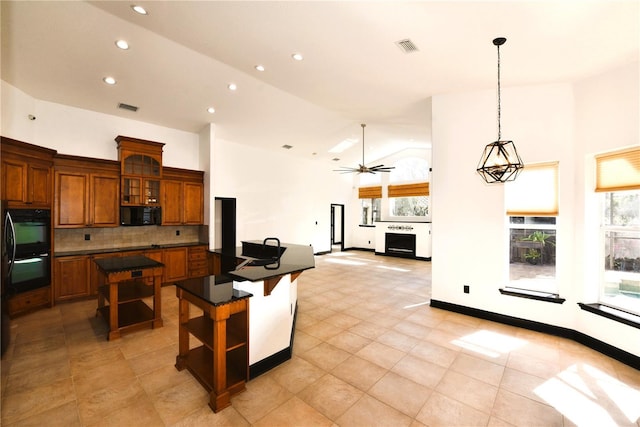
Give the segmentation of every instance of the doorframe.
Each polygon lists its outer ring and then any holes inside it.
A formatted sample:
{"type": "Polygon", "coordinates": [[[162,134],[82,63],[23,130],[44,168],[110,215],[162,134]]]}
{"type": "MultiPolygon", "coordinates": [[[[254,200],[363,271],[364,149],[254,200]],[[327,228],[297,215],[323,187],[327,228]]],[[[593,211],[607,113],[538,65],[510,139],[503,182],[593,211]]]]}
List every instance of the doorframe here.
{"type": "Polygon", "coordinates": [[[344,251],[344,222],[345,215],[344,208],[344,204],[338,204],[332,203],[330,206],[330,253],[333,249],[334,245],[340,244],[340,251],[344,251]],[[340,239],[338,242],[334,242],[335,238],[335,211],[336,207],[340,207],[340,218],[339,216],[340,224],[340,239]]]}

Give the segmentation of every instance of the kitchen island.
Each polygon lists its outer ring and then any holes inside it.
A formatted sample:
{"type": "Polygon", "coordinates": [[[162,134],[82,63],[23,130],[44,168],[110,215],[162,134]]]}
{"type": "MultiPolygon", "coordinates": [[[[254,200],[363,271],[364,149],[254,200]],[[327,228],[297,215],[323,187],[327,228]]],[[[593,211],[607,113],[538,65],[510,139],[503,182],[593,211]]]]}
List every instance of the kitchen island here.
{"type": "Polygon", "coordinates": [[[122,333],[138,330],[150,326],[154,328],[162,327],[160,286],[163,273],[163,264],[155,260],[142,256],[129,256],[125,257],[114,257],[95,260],[99,275],[98,298],[98,305],[97,314],[101,314],[107,322],[109,326],[108,340],[118,339],[122,333]],[[150,297],[152,304],[151,308],[143,300],[150,297]]]}
{"type": "Polygon", "coordinates": [[[224,277],[209,276],[202,278],[194,278],[176,283],[176,294],[179,300],[179,351],[175,365],[178,370],[188,369],[209,393],[209,406],[216,412],[230,405],[232,396],[245,390],[245,383],[249,379],[248,340],[249,335],[248,324],[250,293],[233,289],[233,283],[224,277]],[[201,316],[191,317],[191,306],[199,309],[201,316]],[[201,344],[191,349],[190,339],[191,335],[201,344]]]}
{"type": "Polygon", "coordinates": [[[264,241],[244,241],[242,247],[234,248],[230,251],[213,250],[214,257],[219,259],[218,265],[228,266],[216,272],[229,278],[233,283],[234,289],[245,291],[253,295],[250,299],[251,309],[249,316],[250,343],[249,348],[250,378],[255,377],[291,358],[293,345],[294,325],[297,307],[297,280],[303,271],[316,267],[311,245],[301,245],[286,243],[276,246],[272,244],[278,239],[268,239],[263,250],[264,241]]]}

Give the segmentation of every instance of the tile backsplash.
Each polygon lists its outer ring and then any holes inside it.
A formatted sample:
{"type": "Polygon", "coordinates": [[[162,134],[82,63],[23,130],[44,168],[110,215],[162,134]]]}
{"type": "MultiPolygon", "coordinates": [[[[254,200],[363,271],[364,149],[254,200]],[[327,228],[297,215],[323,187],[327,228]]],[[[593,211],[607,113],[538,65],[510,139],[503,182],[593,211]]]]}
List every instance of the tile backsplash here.
{"type": "Polygon", "coordinates": [[[129,227],[90,228],[74,229],[54,229],[54,251],[59,252],[119,248],[138,247],[154,245],[162,245],[201,242],[207,242],[207,226],[133,226],[129,227]]]}

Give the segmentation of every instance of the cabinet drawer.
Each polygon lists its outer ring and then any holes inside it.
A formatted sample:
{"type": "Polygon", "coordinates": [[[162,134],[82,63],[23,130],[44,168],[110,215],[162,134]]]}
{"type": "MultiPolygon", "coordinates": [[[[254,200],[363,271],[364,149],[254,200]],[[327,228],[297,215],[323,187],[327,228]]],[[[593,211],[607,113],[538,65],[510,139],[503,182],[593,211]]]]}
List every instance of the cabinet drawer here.
{"type": "Polygon", "coordinates": [[[8,302],[9,314],[12,316],[19,314],[25,313],[35,308],[46,306],[50,304],[50,294],[51,292],[50,287],[44,287],[42,288],[27,292],[18,294],[10,298],[8,302]]]}
{"type": "Polygon", "coordinates": [[[197,250],[189,250],[188,255],[189,261],[204,260],[206,261],[207,257],[207,252],[203,249],[199,249],[197,250]]]}

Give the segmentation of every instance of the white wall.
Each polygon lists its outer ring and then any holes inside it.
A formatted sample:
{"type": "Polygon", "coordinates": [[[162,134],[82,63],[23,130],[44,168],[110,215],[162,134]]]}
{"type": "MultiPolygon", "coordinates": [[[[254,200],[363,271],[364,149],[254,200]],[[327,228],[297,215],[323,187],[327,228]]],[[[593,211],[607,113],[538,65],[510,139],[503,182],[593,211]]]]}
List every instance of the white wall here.
{"type": "Polygon", "coordinates": [[[432,299],[577,330],[632,353],[640,355],[640,343],[637,339],[637,329],[593,315],[579,309],[577,302],[596,302],[585,300],[585,287],[596,285],[594,272],[589,273],[592,283],[585,279],[586,266],[600,250],[591,236],[598,231],[584,221],[597,208],[587,195],[586,161],[590,152],[638,144],[638,63],[633,66],[610,72],[577,85],[559,84],[502,89],[502,138],[514,141],[525,164],[546,161],[559,161],[559,196],[560,216],[558,221],[557,274],[560,296],[567,299],[564,304],[554,304],[500,295],[498,289],[506,284],[508,273],[508,234],[505,225],[504,188],[501,184],[486,185],[475,171],[484,145],[496,140],[496,95],[491,91],[437,96],[433,98],[433,172],[432,176],[433,236],[432,299]],[[463,294],[463,285],[470,285],[470,294],[463,294]]]}
{"type": "Polygon", "coordinates": [[[237,241],[277,237],[283,242],[312,245],[315,253],[330,251],[330,203],[348,204],[352,186],[344,185],[338,173],[332,172],[329,165],[291,156],[284,149],[282,153],[242,145],[217,138],[214,143],[214,163],[212,167],[213,193],[211,197],[225,197],[236,198],[237,220],[236,237],[237,241]]]}
{"type": "Polygon", "coordinates": [[[191,169],[199,169],[199,143],[197,134],[128,119],[35,99],[5,82],[2,82],[2,136],[57,150],[61,154],[67,154],[113,160],[117,160],[117,144],[114,139],[120,135],[165,143],[163,154],[163,164],[167,166],[191,169]],[[28,120],[28,114],[34,115],[37,120],[28,120]]]}
{"type": "MultiPolygon", "coordinates": [[[[205,171],[205,222],[212,225],[214,216],[213,197],[235,197],[237,201],[237,240],[260,239],[270,236],[277,236],[284,242],[313,245],[315,252],[330,251],[330,203],[344,204],[346,210],[352,205],[351,196],[352,186],[343,176],[332,171],[332,165],[299,158],[284,153],[275,153],[215,138],[215,124],[208,125],[198,134],[178,130],[35,99],[2,81],[2,135],[33,144],[54,149],[60,153],[115,160],[117,156],[115,136],[122,135],[165,143],[163,157],[163,165],[205,171]],[[36,120],[28,120],[28,114],[36,115],[36,120]]],[[[215,227],[209,227],[210,241],[215,242],[215,227]]],[[[350,232],[345,229],[345,246],[349,246],[350,232]]]]}

